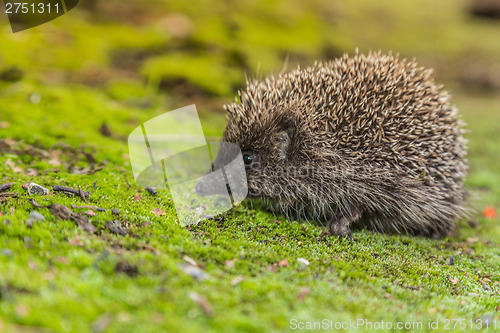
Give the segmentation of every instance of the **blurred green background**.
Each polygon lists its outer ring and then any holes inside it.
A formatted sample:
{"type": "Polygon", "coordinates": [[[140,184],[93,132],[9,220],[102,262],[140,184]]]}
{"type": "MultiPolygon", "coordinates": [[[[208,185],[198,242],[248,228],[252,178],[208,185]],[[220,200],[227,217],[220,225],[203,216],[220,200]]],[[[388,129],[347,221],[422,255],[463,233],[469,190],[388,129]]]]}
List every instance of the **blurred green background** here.
{"type": "MultiPolygon", "coordinates": [[[[258,1],[82,0],[72,12],[46,24],[14,34],[0,5],[0,183],[12,182],[18,198],[0,198],[0,331],[33,332],[216,331],[239,332],[290,331],[289,319],[309,320],[366,318],[373,321],[422,321],[460,318],[493,322],[499,315],[500,228],[496,210],[500,205],[500,4],[498,0],[464,0],[376,1],[364,0],[258,1]],[[450,93],[468,127],[470,175],[467,181],[473,215],[470,221],[460,221],[458,233],[441,241],[357,231],[353,243],[331,238],[324,239],[316,226],[293,222],[244,205],[227,214],[223,220],[204,222],[186,229],[176,223],[172,202],[166,194],[155,198],[134,187],[126,141],[128,133],[142,122],[160,114],[190,104],[196,104],[207,137],[221,136],[225,121],[222,104],[232,102],[238,89],[244,88],[246,79],[261,78],[311,64],[316,60],[330,60],[346,52],[352,54],[357,49],[397,53],[406,58],[415,58],[419,65],[434,69],[434,76],[450,93]],[[95,180],[99,182],[89,203],[109,210],[89,218],[98,229],[97,235],[87,235],[71,221],[61,221],[40,208],[47,220],[27,228],[26,221],[33,207],[21,185],[30,180],[48,187],[56,184],[91,190],[95,180]],[[185,266],[193,261],[214,279],[203,282],[189,276],[185,266]],[[111,233],[103,222],[116,219],[129,231],[126,237],[111,233]],[[154,216],[152,209],[162,209],[167,215],[154,216]],[[118,218],[110,213],[110,208],[122,209],[118,218]],[[299,262],[300,256],[310,262],[308,268],[299,262]]],[[[60,194],[38,199],[39,203],[85,204],[60,194]]]]}

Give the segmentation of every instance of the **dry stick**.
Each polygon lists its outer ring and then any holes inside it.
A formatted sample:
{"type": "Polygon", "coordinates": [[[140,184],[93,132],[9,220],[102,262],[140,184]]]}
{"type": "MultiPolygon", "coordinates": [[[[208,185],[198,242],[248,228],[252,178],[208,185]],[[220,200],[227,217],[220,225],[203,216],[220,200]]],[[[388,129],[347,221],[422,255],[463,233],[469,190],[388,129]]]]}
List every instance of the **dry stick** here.
{"type": "Polygon", "coordinates": [[[54,204],[43,206],[39,205],[34,199],[29,200],[33,206],[40,208],[48,208],[51,213],[58,218],[65,219],[70,219],[76,222],[79,227],[85,231],[89,233],[95,233],[96,229],[89,221],[87,217],[75,213],[67,207],[63,205],[59,204],[54,204]]]}
{"type": "Polygon", "coordinates": [[[104,212],[106,211],[106,209],[95,206],[77,206],[73,204],[72,203],[71,208],[76,209],[90,209],[99,211],[104,212]]]}
{"type": "Polygon", "coordinates": [[[83,201],[86,202],[85,194],[84,193],[80,185],[78,186],[79,190],[79,193],[83,201]]]}
{"type": "MultiPolygon", "coordinates": [[[[72,193],[78,195],[80,195],[80,191],[79,190],[64,186],[54,185],[53,184],[53,189],[54,191],[63,192],[67,192],[72,193]]],[[[91,193],[87,191],[85,191],[84,194],[86,197],[90,196],[91,193]]]]}
{"type": "Polygon", "coordinates": [[[14,197],[14,198],[18,196],[18,193],[12,192],[3,192],[5,193],[0,193],[0,197],[14,197]]]}
{"type": "Polygon", "coordinates": [[[10,183],[5,183],[7,184],[0,185],[0,192],[1,192],[5,191],[11,188],[12,184],[10,183]]]}
{"type": "Polygon", "coordinates": [[[37,208],[48,208],[50,205],[43,206],[38,204],[35,200],[36,199],[28,199],[28,202],[32,203],[31,204],[37,208]]]}

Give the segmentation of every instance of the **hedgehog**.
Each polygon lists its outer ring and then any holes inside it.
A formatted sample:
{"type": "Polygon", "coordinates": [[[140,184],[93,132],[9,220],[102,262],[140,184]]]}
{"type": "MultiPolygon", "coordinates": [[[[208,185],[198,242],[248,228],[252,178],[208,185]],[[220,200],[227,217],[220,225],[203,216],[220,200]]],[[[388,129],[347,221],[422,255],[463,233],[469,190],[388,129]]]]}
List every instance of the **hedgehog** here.
{"type": "MultiPolygon", "coordinates": [[[[415,60],[407,60],[391,53],[372,52],[364,54],[357,52],[351,56],[347,54],[328,62],[316,62],[313,66],[260,80],[247,81],[247,89],[239,91],[235,102],[224,106],[227,122],[222,141],[240,146],[246,173],[249,197],[263,202],[267,208],[288,218],[303,219],[325,224],[331,236],[352,237],[352,227],[358,226],[384,233],[408,234],[434,238],[444,237],[454,230],[457,219],[466,216],[464,180],[467,171],[466,150],[463,125],[456,107],[450,105],[450,95],[432,79],[432,71],[418,66],[415,60]]],[[[214,163],[215,168],[220,167],[227,158],[221,150],[214,163]]]]}

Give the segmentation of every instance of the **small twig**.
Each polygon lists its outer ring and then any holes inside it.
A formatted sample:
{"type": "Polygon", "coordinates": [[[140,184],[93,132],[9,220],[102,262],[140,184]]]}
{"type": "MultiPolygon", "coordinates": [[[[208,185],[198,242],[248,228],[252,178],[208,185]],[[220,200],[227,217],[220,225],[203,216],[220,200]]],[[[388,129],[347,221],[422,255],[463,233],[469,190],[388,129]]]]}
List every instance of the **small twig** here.
{"type": "Polygon", "coordinates": [[[99,211],[104,212],[106,211],[106,209],[95,206],[77,206],[73,204],[72,203],[71,208],[76,209],[90,209],[99,211]]]}
{"type": "Polygon", "coordinates": [[[105,226],[112,232],[119,235],[124,236],[128,233],[128,230],[127,229],[122,227],[121,224],[121,222],[117,220],[113,221],[107,221],[105,222],[105,226]]]}
{"type": "Polygon", "coordinates": [[[127,189],[133,188],[137,190],[138,191],[142,191],[142,188],[134,186],[129,183],[127,179],[125,179],[125,182],[127,186],[127,189]]]}
{"type": "Polygon", "coordinates": [[[96,231],[96,227],[91,224],[86,216],[79,214],[75,213],[67,207],[63,205],[59,204],[53,204],[45,206],[40,205],[33,199],[29,200],[33,206],[39,208],[48,208],[51,213],[58,218],[64,219],[66,220],[70,219],[76,222],[79,227],[85,231],[91,234],[96,231]]]}
{"type": "Polygon", "coordinates": [[[95,180],[93,186],[94,186],[93,189],[94,187],[94,191],[96,191],[97,185],[97,180],[95,180]]]}
{"type": "Polygon", "coordinates": [[[77,187],[79,188],[79,192],[80,196],[84,202],[87,202],[85,196],[85,195],[80,185],[77,187]]]}
{"type": "Polygon", "coordinates": [[[42,206],[38,204],[35,200],[36,199],[30,199],[28,200],[34,207],[39,208],[46,208],[50,207],[50,205],[42,206]]]}
{"type": "Polygon", "coordinates": [[[101,170],[105,167],[102,166],[100,166],[87,172],[87,175],[92,175],[101,170]]]}
{"type": "MultiPolygon", "coordinates": [[[[78,195],[80,195],[80,191],[76,189],[64,186],[57,185],[53,185],[53,190],[59,192],[67,192],[72,193],[78,195]]],[[[87,191],[85,191],[84,194],[86,197],[90,196],[91,193],[87,191]]]]}
{"type": "Polygon", "coordinates": [[[18,193],[12,192],[2,192],[4,193],[0,193],[0,197],[14,197],[14,198],[18,196],[18,193]]]}
{"type": "Polygon", "coordinates": [[[7,184],[0,185],[0,192],[2,192],[10,189],[12,185],[11,183],[5,183],[7,184]]]}

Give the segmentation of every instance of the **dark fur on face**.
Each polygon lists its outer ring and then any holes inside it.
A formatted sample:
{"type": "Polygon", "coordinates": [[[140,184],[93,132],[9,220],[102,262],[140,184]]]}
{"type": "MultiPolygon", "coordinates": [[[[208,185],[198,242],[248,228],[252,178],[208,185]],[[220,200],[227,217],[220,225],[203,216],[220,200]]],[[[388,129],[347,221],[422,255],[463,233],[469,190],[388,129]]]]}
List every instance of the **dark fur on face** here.
{"type": "Polygon", "coordinates": [[[409,233],[437,237],[445,235],[453,228],[455,219],[463,215],[465,191],[462,183],[466,173],[465,142],[456,109],[449,105],[449,97],[432,79],[429,71],[417,67],[415,63],[378,53],[366,55],[345,56],[329,63],[320,63],[305,69],[298,69],[287,74],[269,78],[262,82],[249,82],[245,91],[239,92],[239,102],[226,105],[227,121],[223,141],[239,144],[247,164],[246,170],[250,196],[263,199],[272,210],[296,217],[328,222],[330,232],[343,237],[350,234],[349,224],[356,222],[383,232],[409,233]]]}

